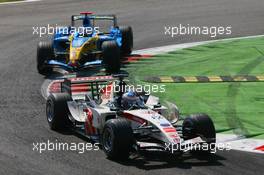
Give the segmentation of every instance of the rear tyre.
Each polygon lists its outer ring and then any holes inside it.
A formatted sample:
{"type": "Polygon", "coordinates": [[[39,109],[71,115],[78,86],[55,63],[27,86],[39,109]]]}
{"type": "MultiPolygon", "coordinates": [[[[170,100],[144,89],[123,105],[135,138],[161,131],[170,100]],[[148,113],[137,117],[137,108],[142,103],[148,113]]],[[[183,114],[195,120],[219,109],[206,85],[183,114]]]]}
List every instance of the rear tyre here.
{"type": "Polygon", "coordinates": [[[120,50],[116,42],[117,41],[104,41],[102,45],[102,52],[103,62],[105,66],[106,72],[111,74],[112,73],[116,73],[120,71],[120,50]]]}
{"type": "Polygon", "coordinates": [[[209,116],[205,114],[197,114],[186,118],[185,119],[183,122],[183,124],[182,131],[184,140],[193,139],[191,138],[199,137],[199,136],[204,140],[205,140],[208,145],[210,149],[209,150],[198,150],[193,152],[206,153],[210,153],[210,150],[215,149],[216,134],[215,129],[213,122],[209,116]]]}
{"type": "Polygon", "coordinates": [[[133,142],[133,132],[130,124],[127,120],[123,119],[111,119],[106,122],[106,123],[103,130],[101,141],[101,143],[103,150],[109,159],[116,160],[122,160],[127,159],[132,148],[133,142]]]}
{"type": "Polygon", "coordinates": [[[52,130],[61,131],[66,130],[67,127],[70,123],[70,121],[68,117],[69,113],[67,102],[67,101],[71,101],[72,99],[70,95],[66,93],[52,93],[48,98],[46,104],[46,112],[47,120],[49,125],[52,130]]]}
{"type": "Polygon", "coordinates": [[[37,49],[37,69],[40,74],[44,75],[48,75],[52,70],[52,68],[51,67],[47,67],[45,64],[46,61],[54,58],[54,51],[52,45],[52,43],[48,42],[39,42],[37,49]]]}
{"type": "Polygon", "coordinates": [[[121,49],[122,55],[130,55],[132,51],[133,47],[133,34],[132,27],[128,26],[120,26],[119,28],[121,32],[122,36],[122,44],[121,49]]]}

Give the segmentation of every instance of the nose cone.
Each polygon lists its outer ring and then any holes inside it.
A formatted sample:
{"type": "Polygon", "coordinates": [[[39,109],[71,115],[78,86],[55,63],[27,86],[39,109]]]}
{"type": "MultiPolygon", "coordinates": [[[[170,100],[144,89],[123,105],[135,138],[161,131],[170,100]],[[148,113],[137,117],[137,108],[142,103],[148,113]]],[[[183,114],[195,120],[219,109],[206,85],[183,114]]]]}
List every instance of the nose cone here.
{"type": "Polygon", "coordinates": [[[70,61],[68,65],[74,68],[77,68],[79,65],[77,61],[73,60],[71,61],[70,61]]]}

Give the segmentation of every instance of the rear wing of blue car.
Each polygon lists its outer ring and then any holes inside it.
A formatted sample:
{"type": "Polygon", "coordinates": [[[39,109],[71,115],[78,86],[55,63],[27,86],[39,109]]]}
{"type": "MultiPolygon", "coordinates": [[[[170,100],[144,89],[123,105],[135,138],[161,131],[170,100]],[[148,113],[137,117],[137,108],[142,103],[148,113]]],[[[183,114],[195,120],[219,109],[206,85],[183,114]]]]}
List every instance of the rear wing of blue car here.
{"type": "Polygon", "coordinates": [[[71,20],[71,26],[74,26],[75,25],[75,21],[80,20],[84,20],[87,16],[90,20],[94,21],[95,20],[112,20],[113,22],[113,26],[116,27],[117,27],[117,19],[115,15],[114,14],[102,15],[104,14],[96,15],[92,14],[94,13],[88,12],[81,12],[80,15],[72,15],[71,20]]]}

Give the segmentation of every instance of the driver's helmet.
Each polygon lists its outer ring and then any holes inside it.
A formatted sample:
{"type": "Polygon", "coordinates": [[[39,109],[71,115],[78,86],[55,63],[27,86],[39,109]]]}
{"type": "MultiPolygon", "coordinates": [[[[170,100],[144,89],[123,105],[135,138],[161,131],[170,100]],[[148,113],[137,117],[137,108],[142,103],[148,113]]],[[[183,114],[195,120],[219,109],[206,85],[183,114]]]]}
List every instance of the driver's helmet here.
{"type": "Polygon", "coordinates": [[[133,107],[138,108],[143,108],[144,106],[144,100],[133,91],[129,91],[125,93],[122,96],[122,98],[121,103],[123,108],[125,109],[129,109],[133,107]]]}

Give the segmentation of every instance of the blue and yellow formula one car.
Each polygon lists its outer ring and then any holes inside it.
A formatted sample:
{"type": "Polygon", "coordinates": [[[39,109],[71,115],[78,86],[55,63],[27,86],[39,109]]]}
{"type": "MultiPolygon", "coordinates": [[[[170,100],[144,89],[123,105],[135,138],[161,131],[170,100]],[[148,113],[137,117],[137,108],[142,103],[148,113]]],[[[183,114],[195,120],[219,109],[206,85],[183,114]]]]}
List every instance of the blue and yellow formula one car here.
{"type": "Polygon", "coordinates": [[[133,35],[132,28],[129,26],[118,27],[115,15],[95,15],[90,12],[81,12],[80,15],[73,15],[71,19],[71,26],[57,28],[52,42],[39,42],[37,50],[37,68],[39,73],[45,75],[49,75],[54,67],[62,68],[68,71],[74,71],[76,72],[92,66],[104,66],[107,73],[114,73],[120,71],[120,60],[123,55],[128,55],[132,52],[133,44],[133,35]],[[110,23],[108,26],[107,22],[110,23]]]}

